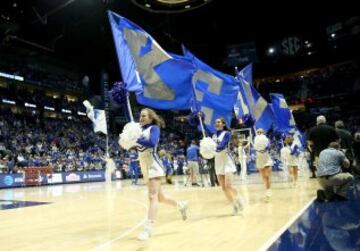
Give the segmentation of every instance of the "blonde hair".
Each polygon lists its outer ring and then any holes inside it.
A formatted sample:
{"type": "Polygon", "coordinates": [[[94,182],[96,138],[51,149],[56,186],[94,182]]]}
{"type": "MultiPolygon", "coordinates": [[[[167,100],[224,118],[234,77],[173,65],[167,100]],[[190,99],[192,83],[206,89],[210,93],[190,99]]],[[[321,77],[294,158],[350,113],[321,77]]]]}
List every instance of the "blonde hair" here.
{"type": "Polygon", "coordinates": [[[162,157],[166,155],[166,151],[163,149],[159,151],[159,156],[162,157]]]}
{"type": "Polygon", "coordinates": [[[287,144],[292,144],[294,140],[293,136],[291,135],[287,135],[285,138],[284,143],[287,144]]]}
{"type": "Polygon", "coordinates": [[[147,112],[150,119],[151,119],[151,123],[158,125],[160,128],[164,128],[165,127],[165,123],[162,117],[158,115],[155,111],[149,108],[144,108],[140,111],[143,112],[141,111],[145,111],[147,112]]]}
{"type": "Polygon", "coordinates": [[[265,131],[261,128],[260,128],[256,130],[256,133],[259,134],[265,134],[265,131]]]}

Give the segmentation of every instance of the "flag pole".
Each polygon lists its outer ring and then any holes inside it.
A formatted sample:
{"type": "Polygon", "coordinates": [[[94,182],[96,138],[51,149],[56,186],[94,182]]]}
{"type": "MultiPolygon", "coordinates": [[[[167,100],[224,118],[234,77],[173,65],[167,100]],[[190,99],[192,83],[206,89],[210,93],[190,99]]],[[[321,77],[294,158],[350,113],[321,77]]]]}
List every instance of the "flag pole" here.
{"type": "Polygon", "coordinates": [[[129,115],[131,123],[132,121],[133,123],[134,119],[131,107],[130,99],[130,95],[128,91],[126,91],[126,105],[129,115]]]}
{"type": "Polygon", "coordinates": [[[108,134],[106,134],[106,157],[109,158],[109,145],[108,134]]]}
{"type": "Polygon", "coordinates": [[[204,139],[206,136],[205,131],[202,119],[201,114],[200,112],[197,113],[199,120],[201,129],[203,137],[204,139]]]}

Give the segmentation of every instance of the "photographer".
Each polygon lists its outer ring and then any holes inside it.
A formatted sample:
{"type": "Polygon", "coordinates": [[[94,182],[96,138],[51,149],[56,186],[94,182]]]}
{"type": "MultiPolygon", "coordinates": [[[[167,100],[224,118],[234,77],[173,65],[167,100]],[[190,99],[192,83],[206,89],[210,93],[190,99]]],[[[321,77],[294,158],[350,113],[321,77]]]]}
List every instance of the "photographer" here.
{"type": "Polygon", "coordinates": [[[348,199],[345,196],[348,189],[353,181],[353,177],[350,173],[346,172],[342,172],[342,168],[346,168],[346,169],[350,167],[350,163],[343,152],[339,150],[340,148],[340,144],[336,142],[331,142],[328,147],[328,148],[322,151],[319,156],[319,166],[316,173],[318,181],[320,185],[324,190],[317,190],[317,202],[332,201],[343,201],[348,199]]]}

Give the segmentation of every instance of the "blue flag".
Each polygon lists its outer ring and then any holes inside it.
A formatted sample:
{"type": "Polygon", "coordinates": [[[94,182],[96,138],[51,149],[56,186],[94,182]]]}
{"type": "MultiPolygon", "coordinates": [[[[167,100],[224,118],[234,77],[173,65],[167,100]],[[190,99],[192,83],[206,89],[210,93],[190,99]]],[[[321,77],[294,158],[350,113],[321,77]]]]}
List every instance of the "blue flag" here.
{"type": "Polygon", "coordinates": [[[108,15],[111,26],[122,77],[128,91],[135,92],[138,102],[144,105],[159,109],[164,109],[168,110],[173,109],[179,110],[184,109],[190,109],[192,94],[189,90],[191,89],[191,81],[194,69],[192,64],[184,60],[176,59],[163,50],[153,38],[140,27],[127,19],[109,10],[108,15]]]}
{"type": "Polygon", "coordinates": [[[242,79],[251,85],[253,85],[253,67],[252,63],[251,63],[246,66],[238,73],[238,77],[242,79]]]}
{"type": "Polygon", "coordinates": [[[287,133],[291,131],[296,125],[291,110],[289,109],[283,94],[271,93],[270,95],[272,103],[272,106],[276,121],[276,127],[275,129],[280,132],[287,133]]]}
{"type": "MultiPolygon", "coordinates": [[[[237,74],[237,78],[239,85],[239,92],[238,97],[241,96],[242,101],[244,105],[241,107],[241,101],[238,100],[234,110],[243,111],[245,106],[249,111],[252,118],[255,122],[255,128],[257,129],[261,128],[267,131],[271,128],[275,121],[273,112],[267,101],[265,100],[255,88],[253,84],[252,71],[252,64],[247,66],[237,74]]],[[[238,112],[238,119],[247,114],[241,114],[242,113],[238,112]]]]}
{"type": "Polygon", "coordinates": [[[203,112],[205,116],[204,120],[204,124],[207,130],[212,133],[216,131],[214,126],[216,119],[221,117],[225,119],[228,127],[230,126],[231,116],[239,88],[237,83],[234,77],[223,73],[212,68],[204,63],[194,56],[191,52],[184,48],[183,47],[185,57],[193,63],[196,68],[192,81],[193,86],[194,98],[193,106],[192,107],[193,111],[199,111],[203,112]]]}

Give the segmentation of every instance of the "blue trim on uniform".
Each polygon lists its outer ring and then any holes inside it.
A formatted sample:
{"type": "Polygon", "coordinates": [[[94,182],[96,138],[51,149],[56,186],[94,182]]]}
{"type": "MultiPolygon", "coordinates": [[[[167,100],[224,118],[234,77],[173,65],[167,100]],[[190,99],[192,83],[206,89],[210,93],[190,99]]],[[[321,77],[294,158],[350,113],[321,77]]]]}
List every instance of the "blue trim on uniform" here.
{"type": "Polygon", "coordinates": [[[143,146],[148,147],[148,148],[153,147],[159,142],[160,134],[160,128],[156,125],[148,125],[150,126],[145,125],[143,128],[143,131],[147,129],[147,128],[151,126],[150,130],[150,134],[149,138],[146,138],[142,137],[137,140],[137,143],[143,146]]]}
{"type": "Polygon", "coordinates": [[[219,142],[218,137],[219,139],[219,134],[220,136],[222,132],[224,132],[223,130],[221,130],[216,132],[217,136],[217,143],[216,152],[220,152],[226,149],[231,138],[231,133],[229,131],[225,131],[225,133],[225,134],[221,142],[219,142]]]}

